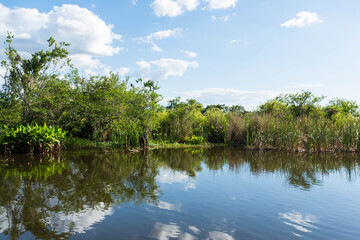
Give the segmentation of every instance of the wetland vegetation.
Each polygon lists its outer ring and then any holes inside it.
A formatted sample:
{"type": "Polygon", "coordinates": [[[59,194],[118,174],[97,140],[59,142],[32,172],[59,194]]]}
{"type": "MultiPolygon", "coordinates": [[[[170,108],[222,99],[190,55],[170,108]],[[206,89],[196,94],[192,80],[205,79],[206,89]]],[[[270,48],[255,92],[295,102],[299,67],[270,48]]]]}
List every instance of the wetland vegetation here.
{"type": "Polygon", "coordinates": [[[132,80],[113,73],[101,76],[83,76],[71,66],[66,43],[58,43],[52,38],[48,39],[49,49],[36,52],[28,59],[23,59],[13,45],[13,36],[9,35],[6,41],[6,60],[1,63],[6,70],[0,96],[0,239],[94,239],[99,238],[154,239],[257,239],[261,238],[288,239],[303,236],[310,239],[359,239],[359,226],[359,155],[354,153],[360,150],[360,130],[359,107],[356,102],[343,99],[334,99],[324,103],[325,98],[306,91],[281,95],[266,102],[253,111],[248,111],[242,106],[209,105],[205,106],[193,99],[182,100],[178,98],[169,101],[165,107],[160,104],[159,87],[155,81],[132,80]],[[87,149],[110,150],[135,150],[153,148],[151,152],[136,152],[132,154],[112,151],[92,151],[87,149]],[[312,152],[334,152],[337,154],[307,154],[312,152]],[[280,150],[276,151],[242,151],[245,150],[280,150]],[[22,155],[18,153],[48,153],[22,155]],[[55,151],[64,147],[69,151],[55,151]]]}
{"type": "Polygon", "coordinates": [[[360,150],[360,132],[359,107],[356,102],[343,99],[334,99],[324,104],[325,97],[306,91],[281,95],[268,101],[252,111],[245,110],[243,106],[210,105],[205,106],[193,99],[182,101],[179,97],[169,101],[166,107],[160,105],[161,96],[158,92],[159,86],[155,81],[138,79],[134,81],[128,78],[123,79],[116,73],[100,76],[82,76],[71,64],[66,42],[57,43],[52,37],[48,41],[50,48],[33,53],[30,59],[23,59],[13,45],[13,37],[10,33],[5,43],[7,60],[2,61],[1,65],[5,68],[4,83],[0,92],[0,145],[2,154],[22,152],[42,152],[56,149],[65,142],[69,149],[95,148],[102,149],[125,149],[167,146],[210,144],[222,144],[236,146],[254,150],[268,150],[320,152],[356,152],[360,150]],[[33,135],[29,129],[39,129],[33,135]],[[48,132],[44,135],[39,134],[46,128],[48,132]]]}

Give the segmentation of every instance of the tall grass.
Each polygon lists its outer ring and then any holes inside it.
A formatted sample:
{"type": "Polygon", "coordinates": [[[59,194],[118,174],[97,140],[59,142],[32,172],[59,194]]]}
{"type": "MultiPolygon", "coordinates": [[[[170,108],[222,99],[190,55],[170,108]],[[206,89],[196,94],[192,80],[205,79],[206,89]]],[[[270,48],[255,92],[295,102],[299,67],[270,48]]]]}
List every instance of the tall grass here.
{"type": "Polygon", "coordinates": [[[337,116],[332,119],[322,118],[318,119],[307,116],[291,119],[269,114],[256,114],[243,118],[237,117],[236,122],[233,117],[229,117],[229,122],[228,143],[239,143],[250,149],[255,149],[262,150],[271,149],[293,151],[320,152],[350,152],[359,151],[360,147],[360,120],[356,117],[350,115],[346,116],[337,116]],[[234,129],[237,129],[237,134],[234,134],[234,129]]]}
{"type": "MultiPolygon", "coordinates": [[[[323,116],[303,116],[295,117],[284,114],[262,113],[256,113],[256,112],[245,114],[230,113],[226,114],[218,110],[205,112],[204,117],[206,119],[195,127],[205,129],[202,133],[194,134],[193,128],[195,125],[183,124],[186,129],[187,135],[181,135],[183,140],[194,138],[203,137],[205,142],[216,143],[224,143],[232,146],[237,145],[248,149],[257,150],[272,150],[287,151],[310,152],[355,152],[360,150],[360,122],[359,118],[350,114],[336,114],[330,118],[323,116]]],[[[181,131],[182,125],[178,124],[176,128],[179,133],[181,131]]],[[[177,137],[170,140],[176,140],[181,138],[177,137]]],[[[169,140],[165,138],[160,139],[164,141],[169,140]]]]}

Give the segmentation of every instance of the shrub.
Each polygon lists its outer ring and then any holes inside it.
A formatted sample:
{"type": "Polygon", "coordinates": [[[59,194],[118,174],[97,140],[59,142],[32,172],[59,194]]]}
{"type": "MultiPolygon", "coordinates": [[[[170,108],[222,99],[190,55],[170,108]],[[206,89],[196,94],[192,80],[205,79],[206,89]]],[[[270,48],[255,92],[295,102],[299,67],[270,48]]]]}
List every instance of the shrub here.
{"type": "Polygon", "coordinates": [[[51,126],[44,125],[42,126],[35,125],[33,126],[28,125],[24,126],[22,125],[16,128],[9,128],[5,124],[0,132],[0,153],[4,154],[21,153],[35,153],[50,152],[60,148],[62,144],[66,137],[66,132],[59,128],[51,126]]]}
{"type": "Polygon", "coordinates": [[[197,145],[195,144],[201,144],[205,142],[204,138],[201,136],[193,136],[190,138],[191,137],[187,137],[184,139],[185,143],[197,145]]]}

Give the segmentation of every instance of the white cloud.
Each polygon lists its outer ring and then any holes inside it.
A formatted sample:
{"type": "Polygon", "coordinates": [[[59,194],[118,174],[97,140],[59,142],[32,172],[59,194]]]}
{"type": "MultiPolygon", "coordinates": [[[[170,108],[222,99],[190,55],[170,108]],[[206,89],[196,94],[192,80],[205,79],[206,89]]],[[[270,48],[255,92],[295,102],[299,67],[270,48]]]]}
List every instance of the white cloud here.
{"type": "Polygon", "coordinates": [[[112,72],[120,74],[118,75],[123,77],[126,76],[130,73],[130,69],[125,67],[121,67],[117,69],[112,72]]]}
{"type": "Polygon", "coordinates": [[[230,40],[229,42],[232,44],[238,43],[240,41],[238,40],[230,40]]]}
{"type": "Polygon", "coordinates": [[[191,11],[195,10],[199,4],[199,1],[197,0],[177,0],[178,3],[186,8],[186,10],[191,11]]]}
{"type": "Polygon", "coordinates": [[[227,15],[225,16],[219,17],[219,19],[225,21],[223,22],[227,22],[229,18],[229,16],[227,15]]]}
{"type": "Polygon", "coordinates": [[[282,24],[281,23],[281,27],[291,28],[292,27],[303,27],[314,24],[323,22],[324,21],[320,19],[317,13],[313,12],[301,11],[303,12],[299,12],[296,16],[298,17],[289,20],[282,24]]]}
{"type": "Polygon", "coordinates": [[[121,35],[115,34],[112,30],[113,26],[107,24],[100,18],[88,9],[80,7],[76,5],[63,5],[60,7],[55,6],[51,12],[41,13],[36,9],[19,8],[11,9],[0,4],[0,12],[2,13],[0,17],[0,37],[5,38],[7,31],[11,31],[16,38],[31,39],[31,43],[35,48],[39,48],[40,43],[45,44],[45,40],[52,36],[59,41],[64,41],[71,44],[70,48],[71,54],[88,54],[92,56],[111,56],[119,52],[122,48],[113,46],[114,41],[122,39],[121,35]]]}
{"type": "Polygon", "coordinates": [[[107,75],[111,72],[117,73],[122,77],[123,77],[130,73],[130,69],[125,67],[121,67],[117,69],[113,70],[112,67],[102,64],[100,60],[96,58],[91,57],[90,55],[82,54],[74,54],[76,55],[71,55],[70,58],[72,59],[71,63],[76,67],[83,70],[86,76],[87,75],[95,76],[100,74],[107,75]]]}
{"type": "Polygon", "coordinates": [[[186,57],[192,58],[196,58],[198,54],[194,52],[188,51],[184,51],[186,57]]]}
{"type": "Polygon", "coordinates": [[[133,38],[132,40],[146,43],[154,45],[152,49],[155,51],[162,51],[162,49],[156,45],[154,41],[166,39],[174,37],[180,37],[183,30],[182,28],[175,28],[177,29],[169,30],[171,29],[167,30],[158,31],[154,33],[152,33],[143,38],[133,38]]]}
{"type": "Polygon", "coordinates": [[[46,48],[47,43],[46,41],[50,36],[54,37],[57,41],[63,41],[71,44],[68,49],[72,55],[74,65],[88,72],[104,66],[97,57],[112,56],[118,53],[122,48],[114,45],[114,41],[122,41],[122,36],[113,32],[111,24],[107,24],[98,16],[88,9],[80,7],[76,5],[65,4],[61,6],[54,6],[52,11],[40,13],[37,9],[23,8],[10,8],[6,7],[0,3],[0,38],[4,39],[9,31],[15,35],[15,43],[19,50],[27,53],[46,48]]]}
{"type": "Polygon", "coordinates": [[[153,77],[156,79],[166,79],[170,77],[183,76],[183,75],[188,69],[189,68],[198,68],[199,66],[198,62],[192,61],[192,62],[176,59],[161,59],[159,60],[151,61],[151,63],[156,69],[154,72],[153,77]]]}
{"type": "Polygon", "coordinates": [[[201,90],[194,90],[182,92],[176,92],[176,94],[188,99],[195,99],[204,104],[219,104],[234,105],[239,104],[243,105],[246,109],[251,110],[270,99],[274,98],[284,92],[276,91],[245,91],[232,88],[217,88],[211,87],[213,88],[208,88],[201,90]]]}
{"type": "Polygon", "coordinates": [[[0,89],[1,87],[5,82],[3,78],[4,77],[6,72],[5,68],[4,68],[0,66],[0,89]]]}
{"type": "Polygon", "coordinates": [[[153,44],[152,50],[157,52],[161,52],[162,50],[160,47],[155,44],[153,44]]]}
{"type": "Polygon", "coordinates": [[[164,80],[173,77],[179,77],[183,76],[186,71],[190,68],[196,69],[200,65],[195,61],[190,62],[178,59],[158,59],[160,60],[148,61],[150,62],[142,61],[136,62],[138,69],[135,75],[139,77],[150,77],[147,75],[151,74],[151,78],[155,80],[164,80]]]}
{"type": "Polygon", "coordinates": [[[139,61],[137,62],[136,63],[136,64],[138,67],[137,71],[135,72],[135,76],[142,78],[146,77],[150,72],[151,68],[151,63],[144,61],[139,61]]]}
{"type": "Polygon", "coordinates": [[[208,6],[208,8],[213,9],[221,9],[234,8],[236,6],[237,2],[237,0],[203,0],[209,3],[208,6]]]}
{"type": "Polygon", "coordinates": [[[212,16],[210,17],[214,20],[221,20],[225,22],[227,22],[229,19],[229,15],[224,15],[226,16],[215,17],[217,16],[212,16]]]}
{"type": "Polygon", "coordinates": [[[175,17],[181,15],[186,11],[192,11],[196,9],[199,4],[199,0],[155,0],[154,2],[149,5],[153,9],[156,16],[161,17],[166,16],[171,17],[175,17]]]}
{"type": "Polygon", "coordinates": [[[315,84],[299,84],[289,85],[285,87],[294,88],[315,88],[322,87],[325,85],[323,84],[317,84],[313,83],[315,84]]]}
{"type": "Polygon", "coordinates": [[[181,34],[183,30],[182,28],[175,28],[177,29],[169,30],[158,31],[147,36],[146,35],[146,40],[149,41],[159,40],[166,39],[172,37],[177,37],[181,36],[181,34]]]}
{"type": "Polygon", "coordinates": [[[71,60],[72,58],[71,63],[74,64],[77,68],[84,69],[96,69],[104,67],[104,66],[100,61],[99,59],[94,59],[92,56],[84,54],[75,54],[70,56],[71,60]]]}

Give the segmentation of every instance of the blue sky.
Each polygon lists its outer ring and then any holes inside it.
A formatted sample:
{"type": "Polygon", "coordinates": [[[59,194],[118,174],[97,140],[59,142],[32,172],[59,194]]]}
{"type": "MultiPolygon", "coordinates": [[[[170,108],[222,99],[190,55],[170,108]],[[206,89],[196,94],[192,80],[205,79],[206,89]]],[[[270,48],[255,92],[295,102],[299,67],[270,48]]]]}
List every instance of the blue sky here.
{"type": "Polygon", "coordinates": [[[241,104],[250,109],[282,93],[309,90],[319,95],[325,95],[329,98],[340,97],[360,101],[360,14],[360,1],[356,0],[182,0],[160,0],[82,1],[48,1],[2,0],[0,7],[0,37],[4,39],[8,30],[12,31],[16,38],[15,43],[25,56],[34,51],[45,47],[45,40],[52,36],[57,40],[69,42],[74,64],[86,74],[105,74],[109,71],[116,71],[123,75],[129,75],[133,78],[141,77],[158,81],[164,98],[163,102],[177,96],[196,99],[204,104],[224,103],[229,105],[241,104]]]}

